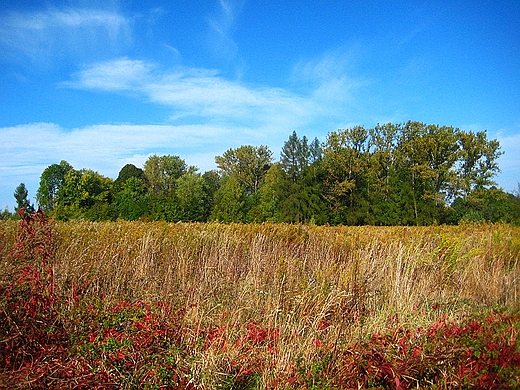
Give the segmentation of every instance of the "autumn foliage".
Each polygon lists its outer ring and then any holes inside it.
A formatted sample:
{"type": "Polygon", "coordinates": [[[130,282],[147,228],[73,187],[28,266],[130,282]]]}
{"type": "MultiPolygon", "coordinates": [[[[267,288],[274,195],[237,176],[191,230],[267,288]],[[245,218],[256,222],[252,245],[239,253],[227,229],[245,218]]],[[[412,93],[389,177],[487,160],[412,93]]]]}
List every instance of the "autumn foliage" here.
{"type": "Polygon", "coordinates": [[[172,389],[328,389],[387,388],[391,389],[448,388],[514,389],[520,386],[520,365],[518,283],[520,244],[519,229],[505,225],[467,225],[460,227],[401,228],[353,228],[294,225],[241,225],[116,222],[112,223],[57,223],[39,212],[24,216],[15,227],[13,220],[0,224],[2,267],[0,278],[0,388],[63,389],[167,388],[172,389]]]}

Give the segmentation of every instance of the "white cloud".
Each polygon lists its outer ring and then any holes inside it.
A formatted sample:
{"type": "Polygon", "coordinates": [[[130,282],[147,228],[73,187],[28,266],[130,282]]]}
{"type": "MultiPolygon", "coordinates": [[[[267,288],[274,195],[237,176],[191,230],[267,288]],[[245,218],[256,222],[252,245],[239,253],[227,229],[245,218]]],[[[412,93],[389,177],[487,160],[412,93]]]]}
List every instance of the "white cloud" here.
{"type": "Polygon", "coordinates": [[[139,90],[149,77],[152,69],[153,65],[137,60],[131,60],[127,58],[121,58],[119,59],[95,64],[88,67],[73,76],[75,80],[62,83],[61,85],[67,87],[85,89],[94,89],[108,91],[135,90],[139,90]]]}
{"type": "Polygon", "coordinates": [[[201,123],[232,123],[256,127],[265,126],[274,121],[286,122],[290,119],[296,123],[308,123],[313,101],[306,97],[294,94],[279,88],[268,88],[249,85],[236,81],[227,80],[220,76],[218,70],[179,68],[169,71],[160,71],[158,66],[144,61],[122,58],[92,65],[75,74],[73,80],[60,84],[66,87],[117,92],[125,92],[130,91],[138,93],[148,101],[173,108],[172,121],[184,117],[199,118],[201,123]]]}
{"type": "Polygon", "coordinates": [[[198,166],[202,171],[214,168],[214,157],[230,146],[229,139],[233,137],[229,128],[201,125],[172,126],[168,125],[97,125],[72,129],[66,129],[51,123],[35,123],[11,127],[0,128],[0,197],[0,208],[15,204],[12,194],[19,183],[24,182],[29,190],[31,198],[35,196],[40,175],[47,166],[65,160],[77,169],[86,168],[93,169],[106,176],[114,178],[125,164],[130,163],[141,166],[150,154],[171,154],[178,155],[192,165],[198,166]],[[204,160],[198,163],[196,156],[204,156],[204,160]],[[212,160],[207,158],[212,154],[212,160]]]}
{"type": "Polygon", "coordinates": [[[49,9],[44,11],[26,12],[22,13],[16,12],[8,13],[0,17],[0,45],[6,56],[23,61],[28,58],[34,63],[47,64],[57,57],[70,57],[90,58],[95,52],[107,54],[117,52],[120,47],[126,45],[130,39],[130,21],[122,15],[114,11],[93,9],[71,9],[49,9]]]}

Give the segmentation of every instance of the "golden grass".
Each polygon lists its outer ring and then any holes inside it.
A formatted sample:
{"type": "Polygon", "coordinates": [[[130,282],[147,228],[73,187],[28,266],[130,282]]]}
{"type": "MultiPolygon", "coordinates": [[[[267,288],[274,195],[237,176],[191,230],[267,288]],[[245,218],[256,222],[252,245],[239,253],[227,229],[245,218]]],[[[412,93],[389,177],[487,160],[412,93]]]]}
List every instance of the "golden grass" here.
{"type": "MultiPolygon", "coordinates": [[[[53,223],[55,243],[53,265],[58,288],[72,294],[71,285],[77,285],[84,300],[94,302],[101,299],[108,305],[124,301],[170,302],[176,307],[187,308],[183,319],[187,329],[225,329],[230,348],[197,348],[197,332],[185,334],[185,343],[193,347],[192,375],[198,378],[197,386],[211,388],[237,352],[233,345],[248,324],[256,322],[279,330],[281,336],[275,340],[276,355],[265,352],[263,358],[274,368],[263,375],[262,383],[268,383],[288,370],[295,361],[312,362],[316,340],[325,345],[344,345],[378,332],[403,326],[409,327],[428,326],[443,314],[455,320],[476,312],[497,308],[512,313],[520,311],[520,228],[507,225],[476,225],[417,227],[322,227],[301,225],[192,223],[183,224],[120,222],[83,222],[53,223]]],[[[14,239],[16,227],[11,221],[1,221],[0,227],[2,266],[0,281],[6,283],[7,253],[14,239]]],[[[72,307],[62,308],[63,316],[67,316],[72,307]]]]}

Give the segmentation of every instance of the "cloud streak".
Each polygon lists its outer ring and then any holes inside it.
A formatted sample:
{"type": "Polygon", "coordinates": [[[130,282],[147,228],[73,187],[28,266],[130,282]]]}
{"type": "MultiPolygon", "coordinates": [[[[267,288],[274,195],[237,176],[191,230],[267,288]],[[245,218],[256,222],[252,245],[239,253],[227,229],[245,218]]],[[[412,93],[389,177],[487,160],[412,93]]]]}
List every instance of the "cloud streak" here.
{"type": "Polygon", "coordinates": [[[232,36],[233,27],[240,12],[243,6],[244,2],[243,0],[219,0],[219,9],[218,13],[207,18],[208,30],[207,40],[211,51],[216,57],[227,61],[235,58],[238,54],[238,47],[232,36]]]}
{"type": "Polygon", "coordinates": [[[314,104],[311,99],[291,93],[283,89],[252,86],[236,81],[225,80],[216,70],[185,68],[180,67],[170,71],[160,71],[158,66],[144,61],[122,58],[95,64],[75,74],[71,80],[60,84],[64,87],[114,92],[136,92],[148,101],[172,108],[172,121],[188,117],[194,119],[198,118],[200,123],[219,123],[248,125],[254,127],[265,126],[274,121],[286,122],[290,119],[300,124],[310,120],[309,116],[314,104]]]}
{"type": "Polygon", "coordinates": [[[63,10],[52,9],[29,13],[10,12],[0,17],[0,47],[8,57],[20,60],[30,59],[34,63],[47,63],[56,57],[89,57],[93,51],[102,48],[105,53],[116,52],[121,46],[125,46],[130,41],[130,20],[115,11],[92,9],[75,9],[71,8],[63,10]]]}

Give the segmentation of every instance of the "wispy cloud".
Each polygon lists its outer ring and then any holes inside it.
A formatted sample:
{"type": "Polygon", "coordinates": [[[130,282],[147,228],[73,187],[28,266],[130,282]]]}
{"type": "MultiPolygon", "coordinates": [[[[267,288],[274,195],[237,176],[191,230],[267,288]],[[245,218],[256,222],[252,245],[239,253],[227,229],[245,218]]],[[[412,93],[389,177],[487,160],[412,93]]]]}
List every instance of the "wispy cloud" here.
{"type": "Polygon", "coordinates": [[[125,57],[114,60],[93,64],[74,74],[72,80],[61,83],[61,86],[82,89],[109,91],[141,90],[151,75],[154,65],[140,60],[132,60],[125,57]]]}
{"type": "Polygon", "coordinates": [[[100,51],[108,54],[117,52],[121,45],[126,45],[130,39],[130,21],[118,12],[98,9],[52,9],[27,13],[13,12],[7,13],[0,17],[0,47],[8,58],[22,60],[30,59],[34,63],[47,64],[56,57],[78,56],[82,58],[88,57],[94,51],[100,51]]]}
{"type": "Polygon", "coordinates": [[[214,14],[207,17],[207,23],[208,27],[207,40],[209,48],[213,55],[225,61],[235,60],[238,54],[238,47],[233,37],[233,28],[244,4],[244,0],[218,0],[218,11],[214,14]]]}
{"type": "Polygon", "coordinates": [[[198,118],[201,123],[221,123],[234,124],[239,123],[253,127],[263,126],[275,120],[286,122],[282,117],[290,118],[297,123],[305,122],[309,117],[310,109],[313,103],[309,98],[295,94],[279,88],[259,87],[225,79],[216,70],[187,68],[180,67],[170,71],[161,71],[157,65],[138,60],[121,58],[116,60],[93,65],[75,74],[71,80],[61,84],[66,87],[117,92],[131,91],[139,93],[148,101],[172,108],[172,120],[185,117],[198,118]]]}

